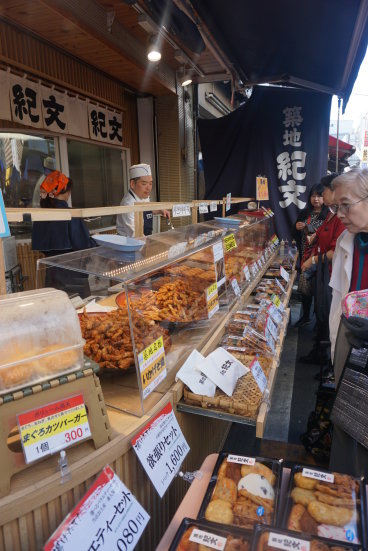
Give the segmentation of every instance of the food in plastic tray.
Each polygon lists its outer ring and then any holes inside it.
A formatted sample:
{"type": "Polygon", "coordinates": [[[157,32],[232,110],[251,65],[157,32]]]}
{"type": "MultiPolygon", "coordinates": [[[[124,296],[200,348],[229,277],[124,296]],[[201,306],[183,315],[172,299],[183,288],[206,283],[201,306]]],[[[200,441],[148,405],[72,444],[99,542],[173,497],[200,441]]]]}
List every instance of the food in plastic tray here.
{"type": "Polygon", "coordinates": [[[362,548],[360,546],[330,541],[303,533],[303,535],[294,531],[285,530],[273,527],[263,526],[260,525],[255,528],[252,544],[252,551],[274,551],[278,550],[287,551],[292,549],[296,549],[308,551],[358,551],[362,548]]]}
{"type": "Polygon", "coordinates": [[[366,318],[368,318],[368,289],[357,291],[349,292],[342,301],[342,313],[347,317],[356,316],[366,318]]]}
{"type": "Polygon", "coordinates": [[[256,524],[271,524],[275,522],[278,502],[281,473],[281,461],[262,458],[246,457],[229,454],[221,454],[217,463],[210,483],[200,510],[199,517],[204,518],[209,521],[225,524],[235,525],[250,529],[256,524]]]}
{"type": "Polygon", "coordinates": [[[252,534],[245,530],[236,527],[226,528],[204,521],[195,520],[184,518],[181,523],[172,543],[168,551],[203,551],[213,549],[220,549],[224,551],[249,551],[252,534]]]}
{"type": "Polygon", "coordinates": [[[362,543],[362,501],[364,497],[361,492],[362,486],[362,481],[348,475],[316,469],[309,467],[295,466],[292,470],[289,487],[288,506],[284,524],[288,529],[305,532],[325,538],[356,544],[362,543]]]}

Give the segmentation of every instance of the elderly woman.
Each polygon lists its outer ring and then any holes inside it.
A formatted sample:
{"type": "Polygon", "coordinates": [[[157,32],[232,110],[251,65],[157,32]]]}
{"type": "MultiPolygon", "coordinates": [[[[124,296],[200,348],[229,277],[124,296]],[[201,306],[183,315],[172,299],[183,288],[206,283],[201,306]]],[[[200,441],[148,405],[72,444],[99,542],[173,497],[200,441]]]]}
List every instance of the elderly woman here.
{"type": "MultiPolygon", "coordinates": [[[[333,295],[330,313],[330,334],[334,364],[335,381],[337,385],[340,378],[350,347],[347,341],[344,325],[340,325],[341,313],[341,302],[347,293],[368,288],[368,169],[353,169],[333,179],[334,200],[335,204],[334,209],[346,229],[337,241],[330,284],[333,291],[333,295]]],[[[350,436],[335,423],[331,451],[330,468],[348,473],[357,476],[368,475],[368,450],[350,436]]]]}

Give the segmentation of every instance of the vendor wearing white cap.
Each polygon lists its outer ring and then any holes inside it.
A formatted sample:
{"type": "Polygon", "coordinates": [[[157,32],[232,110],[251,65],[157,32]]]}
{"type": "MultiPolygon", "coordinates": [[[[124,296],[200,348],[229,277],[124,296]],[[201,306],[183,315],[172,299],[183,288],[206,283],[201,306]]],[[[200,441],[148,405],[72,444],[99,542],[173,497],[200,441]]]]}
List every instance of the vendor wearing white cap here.
{"type": "MultiPolygon", "coordinates": [[[[132,205],[139,202],[149,202],[149,198],[152,188],[152,177],[150,165],[142,163],[130,167],[129,171],[130,183],[129,191],[124,196],[120,205],[132,205]]],[[[117,233],[129,237],[134,237],[134,213],[126,213],[117,215],[117,233]]],[[[153,212],[151,211],[144,212],[144,235],[151,235],[153,230],[153,214],[161,214],[170,219],[170,213],[166,210],[153,212]]]]}

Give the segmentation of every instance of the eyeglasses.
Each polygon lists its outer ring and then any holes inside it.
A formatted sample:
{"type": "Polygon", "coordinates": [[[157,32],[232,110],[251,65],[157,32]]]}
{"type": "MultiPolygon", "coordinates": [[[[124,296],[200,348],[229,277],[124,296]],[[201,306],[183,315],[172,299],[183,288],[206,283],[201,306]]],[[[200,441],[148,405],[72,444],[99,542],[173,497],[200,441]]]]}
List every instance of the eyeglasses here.
{"type": "Polygon", "coordinates": [[[348,213],[351,206],[355,205],[363,201],[368,198],[368,196],[365,197],[355,202],[351,203],[347,203],[339,205],[332,205],[328,208],[333,214],[337,214],[339,210],[341,212],[339,213],[343,215],[348,213]]]}

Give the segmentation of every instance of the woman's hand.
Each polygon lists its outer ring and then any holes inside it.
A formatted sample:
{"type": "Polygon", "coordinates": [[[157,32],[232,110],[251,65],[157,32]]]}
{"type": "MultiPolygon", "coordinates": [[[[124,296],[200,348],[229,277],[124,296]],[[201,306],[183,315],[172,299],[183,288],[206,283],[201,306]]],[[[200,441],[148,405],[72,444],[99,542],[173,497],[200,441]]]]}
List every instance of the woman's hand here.
{"type": "Polygon", "coordinates": [[[308,269],[312,266],[312,256],[310,257],[304,261],[304,262],[301,266],[301,271],[303,272],[308,269]]]}
{"type": "Polygon", "coordinates": [[[296,229],[300,231],[304,229],[306,226],[307,225],[303,222],[297,222],[296,225],[296,229]]]}

